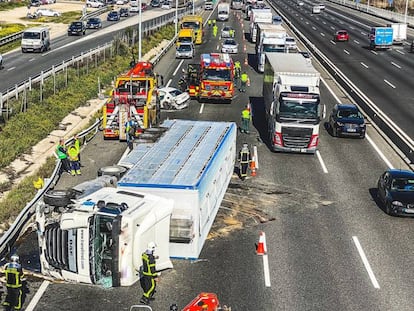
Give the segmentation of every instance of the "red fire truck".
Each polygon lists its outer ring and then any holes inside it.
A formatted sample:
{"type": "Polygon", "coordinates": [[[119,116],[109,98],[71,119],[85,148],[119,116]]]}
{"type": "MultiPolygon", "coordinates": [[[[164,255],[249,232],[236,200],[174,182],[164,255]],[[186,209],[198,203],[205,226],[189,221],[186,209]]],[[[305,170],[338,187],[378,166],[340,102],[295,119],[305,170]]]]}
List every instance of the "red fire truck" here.
{"type": "Polygon", "coordinates": [[[153,70],[153,65],[149,62],[139,62],[127,72],[117,77],[114,88],[111,93],[110,97],[103,108],[103,130],[104,138],[114,138],[122,140],[126,140],[125,125],[129,117],[139,125],[138,134],[139,130],[148,128],[158,123],[160,110],[159,100],[156,89],[157,83],[157,77],[153,70]]]}
{"type": "Polygon", "coordinates": [[[222,53],[201,54],[201,60],[199,64],[189,64],[187,72],[188,76],[188,88],[190,96],[197,98],[201,101],[206,100],[225,102],[231,102],[234,95],[234,64],[232,59],[229,54],[222,53]]]}

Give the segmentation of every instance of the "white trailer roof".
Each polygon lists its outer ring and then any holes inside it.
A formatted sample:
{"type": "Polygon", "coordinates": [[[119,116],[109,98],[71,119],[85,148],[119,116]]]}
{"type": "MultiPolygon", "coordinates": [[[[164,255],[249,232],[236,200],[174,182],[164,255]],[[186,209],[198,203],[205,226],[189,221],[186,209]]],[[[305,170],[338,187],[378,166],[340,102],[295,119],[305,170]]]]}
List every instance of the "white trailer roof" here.
{"type": "Polygon", "coordinates": [[[126,158],[129,163],[135,163],[131,169],[122,177],[118,183],[119,186],[152,187],[178,188],[179,189],[196,189],[214,158],[217,153],[235,125],[234,123],[226,122],[195,121],[185,120],[165,120],[161,126],[169,128],[157,142],[144,153],[141,148],[135,152],[134,151],[126,158]]]}
{"type": "Polygon", "coordinates": [[[299,74],[303,76],[306,75],[318,77],[321,75],[313,66],[302,54],[298,53],[284,53],[270,52],[265,54],[273,68],[274,72],[278,73],[279,75],[284,74],[299,74]]]}

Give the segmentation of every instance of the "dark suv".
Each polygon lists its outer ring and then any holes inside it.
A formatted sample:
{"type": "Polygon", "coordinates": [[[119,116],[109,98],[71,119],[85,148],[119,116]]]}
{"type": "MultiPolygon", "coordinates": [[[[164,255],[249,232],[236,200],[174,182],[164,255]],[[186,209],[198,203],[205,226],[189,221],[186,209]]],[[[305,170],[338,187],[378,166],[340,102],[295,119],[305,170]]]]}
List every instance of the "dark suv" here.
{"type": "Polygon", "coordinates": [[[360,138],[365,138],[366,126],[364,117],[356,105],[352,104],[336,104],[333,109],[330,115],[328,125],[331,131],[332,135],[336,137],[341,135],[352,136],[356,136],[360,138]]]}
{"type": "Polygon", "coordinates": [[[84,22],[82,21],[76,21],[71,23],[68,29],[68,35],[85,35],[86,31],[86,26],[84,22]]]}
{"type": "Polygon", "coordinates": [[[119,12],[120,12],[120,16],[123,17],[128,17],[129,15],[129,9],[127,8],[121,8],[119,12]]]}

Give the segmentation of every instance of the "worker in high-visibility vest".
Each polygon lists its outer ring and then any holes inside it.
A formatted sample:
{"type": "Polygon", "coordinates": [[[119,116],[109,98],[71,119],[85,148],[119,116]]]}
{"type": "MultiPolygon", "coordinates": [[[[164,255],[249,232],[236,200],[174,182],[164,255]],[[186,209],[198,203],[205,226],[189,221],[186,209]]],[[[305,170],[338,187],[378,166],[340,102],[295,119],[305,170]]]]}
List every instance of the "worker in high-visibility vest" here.
{"type": "Polygon", "coordinates": [[[214,24],[213,27],[213,36],[216,37],[217,35],[218,29],[217,25],[214,24]]]}
{"type": "Polygon", "coordinates": [[[78,152],[78,156],[79,164],[81,164],[81,160],[80,149],[81,143],[79,138],[77,134],[75,134],[74,137],[74,146],[77,148],[78,152]]]}
{"type": "Polygon", "coordinates": [[[60,160],[62,165],[61,170],[62,171],[70,173],[70,164],[68,158],[67,152],[64,139],[62,138],[61,138],[56,148],[56,154],[57,156],[60,160]]]}
{"type": "Polygon", "coordinates": [[[208,26],[211,27],[212,22],[209,18],[208,22],[208,26]]]}
{"type": "Polygon", "coordinates": [[[23,272],[22,267],[19,261],[19,257],[16,253],[10,257],[11,261],[6,264],[4,272],[5,272],[7,295],[5,301],[2,303],[6,310],[20,310],[22,306],[23,284],[23,279],[24,275],[23,272]]]}
{"type": "Polygon", "coordinates": [[[68,149],[68,155],[71,166],[71,173],[73,176],[77,175],[81,175],[81,173],[79,159],[78,154],[79,156],[79,152],[75,145],[71,145],[68,149]]]}
{"type": "Polygon", "coordinates": [[[241,113],[241,132],[244,133],[249,134],[250,128],[250,123],[252,118],[251,115],[250,106],[248,105],[247,104],[245,108],[241,113]]]}
{"type": "Polygon", "coordinates": [[[234,64],[234,76],[236,88],[238,86],[240,77],[241,75],[241,65],[240,61],[235,61],[234,64]]]}
{"type": "Polygon", "coordinates": [[[148,305],[153,298],[155,291],[158,274],[156,270],[156,260],[159,256],[154,256],[154,252],[156,248],[156,244],[153,242],[149,242],[146,251],[142,255],[142,269],[140,269],[140,283],[144,293],[140,301],[140,302],[148,305]]]}
{"type": "Polygon", "coordinates": [[[240,92],[244,92],[246,91],[246,87],[249,83],[249,81],[250,81],[248,76],[246,72],[244,71],[241,75],[240,79],[241,81],[240,92]]]}
{"type": "Polygon", "coordinates": [[[240,164],[239,169],[240,178],[243,180],[245,180],[247,176],[247,171],[249,167],[250,162],[252,161],[252,157],[250,151],[248,147],[248,144],[243,144],[243,146],[241,150],[239,151],[238,160],[240,164]]]}

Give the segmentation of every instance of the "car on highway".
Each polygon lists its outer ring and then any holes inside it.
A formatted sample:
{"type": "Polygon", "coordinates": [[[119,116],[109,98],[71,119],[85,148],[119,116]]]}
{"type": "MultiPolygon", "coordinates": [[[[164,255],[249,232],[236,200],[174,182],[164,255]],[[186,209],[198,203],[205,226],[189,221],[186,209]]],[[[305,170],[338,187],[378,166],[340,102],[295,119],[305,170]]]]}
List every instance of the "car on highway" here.
{"type": "Polygon", "coordinates": [[[357,106],[353,104],[336,104],[332,110],[329,117],[328,126],[331,132],[334,137],[343,136],[355,136],[361,138],[365,137],[366,130],[366,126],[364,117],[357,106]]]}
{"type": "Polygon", "coordinates": [[[161,10],[162,9],[168,10],[172,8],[172,5],[170,1],[164,1],[161,6],[161,10]]]}
{"type": "Polygon", "coordinates": [[[152,7],[159,7],[161,6],[161,2],[158,0],[151,0],[150,5],[152,7]]]}
{"type": "Polygon", "coordinates": [[[321,3],[317,3],[318,7],[319,5],[320,10],[325,10],[325,4],[321,3]]]}
{"type": "Polygon", "coordinates": [[[43,17],[41,16],[50,17],[57,17],[61,16],[61,13],[57,11],[50,9],[46,9],[42,8],[44,9],[38,9],[35,11],[35,15],[38,17],[43,17]]]}
{"type": "Polygon", "coordinates": [[[221,52],[224,53],[237,54],[238,52],[238,43],[232,38],[226,38],[222,43],[221,52]]]}
{"type": "Polygon", "coordinates": [[[44,5],[56,3],[56,0],[41,0],[41,4],[44,5]]]}
{"type": "Polygon", "coordinates": [[[285,40],[285,48],[289,51],[287,52],[295,51],[297,50],[297,46],[295,38],[287,36],[285,40]]]}
{"type": "Polygon", "coordinates": [[[142,2],[141,5],[141,11],[143,11],[147,10],[148,7],[147,3],[142,2]]]}
{"type": "Polygon", "coordinates": [[[118,11],[112,11],[108,13],[107,17],[107,21],[119,21],[120,19],[120,15],[118,11]]]}
{"type": "Polygon", "coordinates": [[[31,0],[30,2],[30,6],[37,7],[38,7],[42,4],[40,0],[31,0]]]}
{"type": "Polygon", "coordinates": [[[96,17],[91,17],[93,18],[89,18],[86,23],[86,28],[89,29],[97,29],[102,28],[102,22],[100,18],[96,17]]]}
{"type": "Polygon", "coordinates": [[[298,6],[304,6],[304,2],[299,0],[298,3],[297,1],[298,6]]]}
{"type": "Polygon", "coordinates": [[[228,38],[233,37],[235,32],[234,28],[230,27],[232,26],[225,25],[222,29],[221,32],[221,37],[224,38],[228,38]]]}
{"type": "Polygon", "coordinates": [[[69,26],[67,31],[69,36],[74,35],[85,35],[86,33],[86,26],[84,22],[82,21],[73,21],[69,26]]]}
{"type": "Polygon", "coordinates": [[[171,110],[169,109],[174,109],[178,110],[183,109],[187,107],[190,100],[190,97],[188,92],[183,92],[178,89],[171,87],[165,87],[158,89],[158,92],[160,101],[160,105],[162,109],[171,110]]]}
{"type": "Polygon", "coordinates": [[[104,3],[102,1],[94,0],[87,0],[86,2],[86,6],[92,8],[100,8],[104,6],[104,3]]]}
{"type": "Polygon", "coordinates": [[[274,15],[272,18],[272,24],[274,24],[278,25],[282,24],[283,21],[281,16],[277,15],[274,15]]]}
{"type": "Polygon", "coordinates": [[[408,170],[392,169],[388,169],[379,178],[377,186],[377,197],[379,202],[384,208],[386,213],[390,215],[409,216],[414,216],[414,172],[408,170]]]}
{"type": "Polygon", "coordinates": [[[124,5],[128,2],[126,0],[116,0],[116,5],[124,5]]]}
{"type": "Polygon", "coordinates": [[[195,48],[193,43],[180,43],[176,48],[176,58],[193,58],[195,54],[195,48]]]}
{"type": "Polygon", "coordinates": [[[333,41],[337,42],[342,41],[349,41],[349,32],[348,34],[347,30],[339,30],[335,32],[333,37],[333,41]]]}
{"type": "Polygon", "coordinates": [[[119,15],[120,13],[120,17],[128,17],[130,12],[129,13],[129,9],[124,7],[122,8],[120,8],[119,15]]]}

